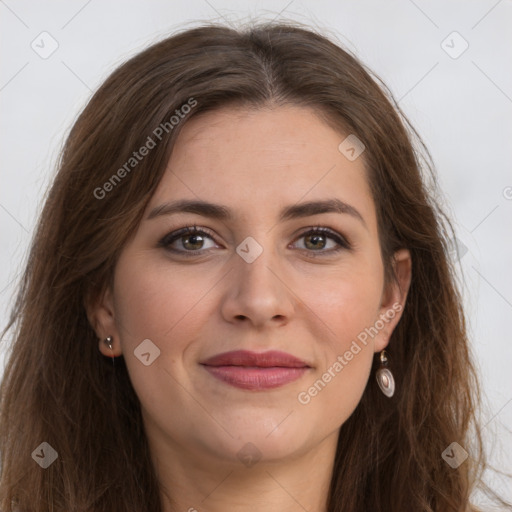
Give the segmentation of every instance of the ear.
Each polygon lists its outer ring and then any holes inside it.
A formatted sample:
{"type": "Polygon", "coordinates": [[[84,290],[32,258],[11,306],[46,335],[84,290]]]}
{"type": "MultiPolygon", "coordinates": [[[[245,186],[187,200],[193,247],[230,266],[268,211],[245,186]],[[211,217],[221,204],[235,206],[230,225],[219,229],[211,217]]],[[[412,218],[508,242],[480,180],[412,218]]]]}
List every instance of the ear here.
{"type": "Polygon", "coordinates": [[[89,322],[99,339],[98,345],[101,353],[108,357],[118,357],[122,352],[120,342],[119,332],[116,325],[114,304],[112,290],[108,286],[96,299],[91,301],[87,300],[84,304],[89,322]],[[111,335],[113,339],[112,344],[113,348],[112,350],[104,343],[104,339],[111,335]]]}
{"type": "Polygon", "coordinates": [[[375,352],[380,352],[387,346],[392,333],[399,321],[402,315],[411,281],[412,273],[412,261],[409,250],[405,249],[401,249],[396,251],[393,257],[393,266],[395,274],[397,278],[397,282],[393,281],[389,283],[383,293],[379,310],[379,320],[385,325],[379,332],[374,341],[375,352]]]}

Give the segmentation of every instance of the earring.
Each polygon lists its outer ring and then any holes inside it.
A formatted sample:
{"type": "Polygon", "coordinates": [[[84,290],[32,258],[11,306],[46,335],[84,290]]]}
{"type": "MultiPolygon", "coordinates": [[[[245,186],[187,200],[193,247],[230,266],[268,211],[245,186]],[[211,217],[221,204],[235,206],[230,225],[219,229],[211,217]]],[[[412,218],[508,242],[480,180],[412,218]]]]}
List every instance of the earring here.
{"type": "MultiPolygon", "coordinates": [[[[106,345],[107,345],[110,350],[113,351],[113,337],[111,336],[109,336],[103,340],[105,344],[106,345]]],[[[115,357],[113,354],[109,357],[111,357],[113,365],[114,368],[115,364],[115,357]]]]}
{"type": "Polygon", "coordinates": [[[108,336],[108,337],[104,339],[104,343],[107,345],[110,350],[113,350],[113,344],[112,346],[113,338],[112,336],[108,336]]]}
{"type": "Polygon", "coordinates": [[[395,389],[395,381],[391,371],[387,368],[388,364],[388,357],[384,349],[380,354],[381,365],[376,374],[376,379],[379,386],[383,394],[390,398],[393,396],[395,389]]]}

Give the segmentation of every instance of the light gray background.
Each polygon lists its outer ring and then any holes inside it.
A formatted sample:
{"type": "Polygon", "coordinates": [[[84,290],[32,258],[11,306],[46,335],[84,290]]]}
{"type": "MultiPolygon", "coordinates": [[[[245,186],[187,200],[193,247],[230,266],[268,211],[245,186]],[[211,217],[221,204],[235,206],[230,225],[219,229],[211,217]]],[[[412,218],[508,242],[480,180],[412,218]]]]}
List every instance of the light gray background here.
{"type": "MultiPolygon", "coordinates": [[[[436,165],[447,208],[455,223],[461,250],[460,270],[473,349],[479,367],[486,398],[482,421],[493,465],[512,472],[512,339],[509,328],[512,317],[512,228],[512,179],[510,150],[512,138],[512,4],[510,0],[450,1],[403,0],[391,1],[276,0],[268,1],[189,0],[183,1],[88,0],[30,1],[0,0],[0,122],[1,185],[0,192],[0,326],[4,326],[43,196],[55,168],[58,153],[67,131],[91,94],[117,65],[153,42],[201,19],[241,23],[253,19],[292,18],[325,31],[356,54],[384,80],[430,149],[436,165]],[[45,60],[30,47],[32,43],[50,49],[50,36],[39,36],[46,30],[58,44],[57,50],[45,60]],[[469,47],[458,56],[467,41],[469,47]]],[[[492,486],[512,500],[512,491],[502,479],[493,477],[492,486]]],[[[0,372],[4,362],[0,354],[0,372]]]]}

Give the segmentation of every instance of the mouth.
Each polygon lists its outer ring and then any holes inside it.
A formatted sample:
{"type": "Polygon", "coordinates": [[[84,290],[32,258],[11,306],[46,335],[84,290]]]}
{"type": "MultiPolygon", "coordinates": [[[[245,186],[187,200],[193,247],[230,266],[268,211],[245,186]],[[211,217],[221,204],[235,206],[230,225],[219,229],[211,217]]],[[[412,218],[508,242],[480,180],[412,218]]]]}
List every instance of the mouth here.
{"type": "Polygon", "coordinates": [[[260,353],[245,351],[233,351],[217,355],[201,363],[206,370],[214,377],[224,382],[235,387],[248,390],[262,390],[276,388],[297,380],[311,368],[307,363],[287,353],[276,351],[271,351],[260,353]]]}

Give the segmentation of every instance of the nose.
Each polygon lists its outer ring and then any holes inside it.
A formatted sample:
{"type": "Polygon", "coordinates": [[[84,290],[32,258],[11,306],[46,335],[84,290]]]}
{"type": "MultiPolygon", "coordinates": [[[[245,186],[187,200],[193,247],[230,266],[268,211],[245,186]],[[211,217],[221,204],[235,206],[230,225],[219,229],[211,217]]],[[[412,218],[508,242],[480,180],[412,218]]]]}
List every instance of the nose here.
{"type": "Polygon", "coordinates": [[[277,255],[272,251],[264,249],[258,258],[250,264],[237,254],[233,258],[233,269],[227,275],[228,284],[222,301],[221,310],[223,318],[230,323],[246,323],[258,328],[275,325],[283,325],[289,322],[294,312],[295,297],[293,291],[293,284],[279,263],[277,255]]]}

